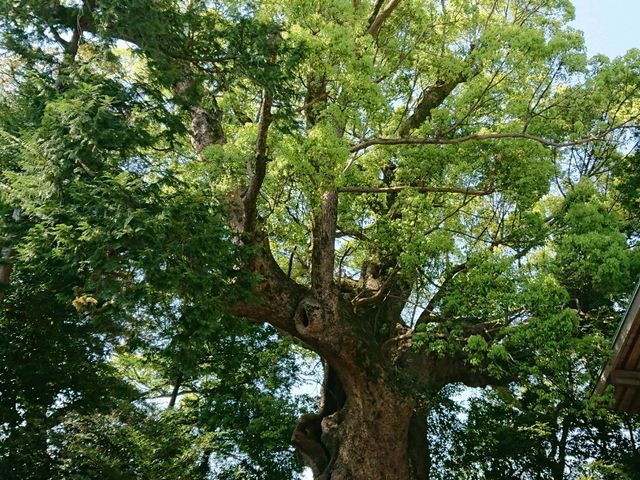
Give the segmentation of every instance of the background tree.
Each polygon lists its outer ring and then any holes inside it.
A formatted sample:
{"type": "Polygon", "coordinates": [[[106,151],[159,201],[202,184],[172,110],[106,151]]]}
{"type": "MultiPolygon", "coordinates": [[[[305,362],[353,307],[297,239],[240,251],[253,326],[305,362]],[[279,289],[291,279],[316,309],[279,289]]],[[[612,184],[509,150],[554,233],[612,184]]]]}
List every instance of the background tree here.
{"type": "MultiPolygon", "coordinates": [[[[593,389],[608,355],[610,342],[621,316],[620,308],[611,303],[611,299],[623,296],[625,281],[619,282],[628,271],[637,272],[637,254],[629,246],[634,244],[637,233],[634,209],[616,208],[618,204],[628,205],[627,192],[633,191],[634,167],[607,189],[593,188],[599,184],[588,180],[591,174],[583,174],[577,184],[565,184],[561,211],[557,214],[558,228],[546,253],[539,255],[534,265],[539,275],[544,273],[545,285],[539,285],[530,305],[540,320],[519,328],[510,339],[513,353],[519,348],[536,351],[537,355],[526,363],[519,363],[518,381],[471,398],[467,421],[457,425],[448,457],[438,463],[440,477],[509,479],[522,478],[578,479],[605,478],[637,478],[639,456],[637,445],[638,430],[637,415],[617,415],[603,408],[604,399],[592,397],[593,389]],[[576,316],[559,315],[567,303],[574,303],[576,316]]],[[[616,164],[628,166],[636,154],[631,150],[620,164],[613,154],[608,154],[600,168],[606,171],[616,164]]],[[[573,159],[582,172],[592,171],[579,163],[593,160],[590,156],[573,159]]]]}
{"type": "Polygon", "coordinates": [[[41,55],[7,56],[0,120],[1,129],[3,270],[2,309],[0,316],[0,468],[4,478],[207,478],[213,453],[218,455],[220,471],[265,478],[290,477],[299,466],[289,445],[290,432],[303,405],[290,395],[295,358],[272,329],[240,323],[221,313],[221,299],[236,291],[239,295],[247,281],[238,268],[238,250],[226,240],[229,234],[204,181],[186,182],[189,175],[177,154],[165,153],[155,159],[149,152],[173,135],[154,120],[153,103],[164,112],[161,98],[143,96],[134,86],[124,83],[117,56],[107,48],[86,49],[86,65],[77,65],[44,51],[52,47],[43,41],[41,55]],[[59,61],[65,76],[51,76],[50,62],[59,61]],[[159,411],[182,402],[181,413],[159,411]],[[114,76],[96,76],[103,69],[114,76]]]}
{"type": "Polygon", "coordinates": [[[389,1],[282,2],[277,0],[229,2],[150,0],[61,2],[21,1],[3,4],[3,49],[10,58],[3,108],[15,111],[5,129],[13,143],[3,184],[6,231],[20,227],[30,233],[7,235],[6,261],[13,264],[5,301],[23,285],[41,284],[19,279],[18,269],[57,259],[47,271],[58,280],[58,268],[83,275],[82,282],[69,281],[61,305],[73,302],[86,321],[131,319],[146,332],[177,332],[168,344],[142,336],[142,345],[169,350],[164,367],[178,394],[196,364],[199,332],[239,328],[232,322],[218,324],[224,313],[271,325],[318,354],[325,363],[320,411],[300,417],[292,439],[316,478],[429,478],[427,414],[435,392],[458,381],[471,386],[504,385],[534,369],[550,368],[535,362],[550,339],[575,338],[574,347],[611,329],[610,311],[630,291],[638,266],[622,204],[606,200],[629,156],[618,152],[631,141],[638,114],[640,54],[633,50],[621,59],[585,58],[580,34],[565,25],[574,11],[567,0],[389,1]],[[132,291],[137,301],[110,312],[109,299],[132,291]],[[124,205],[111,210],[95,205],[95,195],[124,205]],[[98,234],[106,218],[117,219],[117,228],[98,234]],[[16,92],[31,100],[22,109],[14,104],[16,92]],[[19,222],[9,216],[18,207],[19,222]],[[28,255],[37,246],[43,255],[28,255]]]}

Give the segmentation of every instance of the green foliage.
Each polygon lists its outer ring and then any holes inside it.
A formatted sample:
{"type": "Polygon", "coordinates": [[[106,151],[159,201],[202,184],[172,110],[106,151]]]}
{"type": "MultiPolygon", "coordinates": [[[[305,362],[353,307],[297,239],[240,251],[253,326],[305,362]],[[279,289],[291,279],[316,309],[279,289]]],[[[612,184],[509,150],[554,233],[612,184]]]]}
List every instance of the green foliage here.
{"type": "Polygon", "coordinates": [[[418,372],[405,384],[430,409],[429,440],[448,447],[431,455],[440,478],[633,478],[639,455],[631,439],[638,421],[603,412],[588,396],[620,313],[639,274],[640,183],[638,151],[628,151],[637,129],[640,53],[632,50],[620,59],[586,58],[581,34],[566,25],[574,13],[569,0],[402,0],[374,36],[369,34],[371,9],[393,2],[280,0],[210,1],[139,0],[61,1],[18,0],[0,2],[0,242],[2,266],[11,266],[10,281],[0,289],[0,470],[10,478],[289,478],[300,468],[288,442],[295,417],[307,408],[306,398],[293,395],[301,359],[298,347],[272,329],[233,318],[225,307],[240,299],[252,304],[251,287],[261,281],[244,268],[255,251],[242,247],[233,198],[246,191],[264,118],[258,119],[262,99],[271,98],[273,118],[264,150],[267,173],[257,199],[259,234],[285,273],[306,288],[312,282],[312,231],[322,214],[320,201],[327,190],[343,189],[337,209],[336,284],[360,322],[359,298],[374,298],[385,277],[394,280],[380,302],[398,317],[369,329],[359,324],[353,330],[373,335],[360,343],[384,345],[400,329],[416,355],[459,365],[500,386],[471,398],[467,419],[453,400],[454,387],[428,392],[416,379],[440,372],[418,372]],[[220,135],[202,153],[196,144],[199,111],[220,135]],[[426,306],[424,322],[414,324],[426,306]]]}
{"type": "Polygon", "coordinates": [[[82,416],[69,415],[52,435],[51,442],[56,452],[56,463],[50,478],[55,479],[121,478],[188,479],[202,479],[207,469],[206,463],[208,459],[206,452],[216,447],[216,437],[211,434],[203,434],[195,430],[187,415],[180,411],[155,412],[126,407],[108,413],[82,416]]]}
{"type": "MultiPolygon", "coordinates": [[[[225,464],[232,455],[242,457],[242,464],[261,478],[284,478],[299,467],[288,444],[293,422],[303,405],[289,396],[295,360],[288,343],[281,343],[274,331],[253,327],[225,315],[222,308],[236,295],[247,295],[251,279],[237,268],[244,253],[230,242],[219,202],[211,194],[211,185],[179,154],[158,154],[184,141],[175,136],[185,132],[152,84],[141,85],[126,72],[126,61],[107,45],[84,45],[77,63],[61,64],[57,83],[30,61],[41,62],[42,52],[25,53],[22,49],[39,44],[37,39],[12,36],[25,56],[23,67],[30,75],[18,80],[11,95],[2,94],[0,129],[2,246],[11,250],[11,283],[3,289],[0,319],[0,468],[7,478],[206,478],[211,457],[225,464]],[[186,394],[179,397],[181,409],[161,411],[166,399],[155,407],[139,403],[170,392],[178,377],[186,394]],[[241,411],[247,411],[245,423],[237,423],[241,411]],[[236,390],[223,389],[230,381],[236,390]]],[[[9,20],[23,26],[36,2],[9,20]]],[[[105,4],[105,16],[118,14],[105,4]]],[[[232,471],[238,467],[232,461],[223,471],[232,471]]]]}
{"type": "Polygon", "coordinates": [[[560,217],[562,234],[558,241],[556,263],[559,270],[557,275],[562,279],[571,296],[578,299],[582,307],[591,308],[598,306],[598,302],[605,302],[614,296],[627,291],[630,280],[630,271],[631,255],[623,230],[624,226],[623,220],[615,212],[611,212],[604,198],[596,192],[593,186],[586,182],[578,184],[567,197],[563,213],[560,217]]]}

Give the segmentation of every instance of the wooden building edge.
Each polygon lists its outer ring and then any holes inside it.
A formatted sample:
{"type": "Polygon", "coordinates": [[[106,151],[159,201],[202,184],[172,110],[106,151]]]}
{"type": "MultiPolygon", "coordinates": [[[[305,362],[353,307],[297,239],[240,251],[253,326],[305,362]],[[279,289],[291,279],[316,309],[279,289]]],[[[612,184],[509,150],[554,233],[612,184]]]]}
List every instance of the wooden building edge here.
{"type": "Polygon", "coordinates": [[[602,394],[608,385],[613,384],[615,401],[613,407],[616,411],[640,412],[640,282],[634,293],[628,308],[614,337],[612,353],[607,363],[603,368],[594,391],[595,394],[602,394]]]}

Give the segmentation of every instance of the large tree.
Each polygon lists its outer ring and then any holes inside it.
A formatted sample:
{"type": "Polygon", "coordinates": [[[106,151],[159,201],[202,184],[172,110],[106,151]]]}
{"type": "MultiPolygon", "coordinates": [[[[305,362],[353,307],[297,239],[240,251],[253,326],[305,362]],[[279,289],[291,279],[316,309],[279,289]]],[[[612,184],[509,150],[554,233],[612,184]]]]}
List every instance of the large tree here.
{"type": "MultiPolygon", "coordinates": [[[[163,279],[153,292],[173,286],[162,302],[171,309],[181,307],[205,326],[210,309],[198,309],[199,301],[226,302],[227,314],[270,325],[317,353],[325,362],[320,410],[300,417],[292,439],[317,479],[428,479],[427,411],[436,391],[457,381],[472,386],[508,384],[541,351],[540,340],[559,332],[604,331],[608,310],[628,292],[638,263],[627,239],[635,237],[623,204],[611,199],[623,164],[632,160],[620,151],[632,139],[639,112],[640,56],[636,50],[619,59],[586,59],[580,33],[567,26],[574,10],[568,0],[353,0],[309,1],[105,0],[59,1],[22,0],[2,2],[4,104],[32,95],[18,110],[24,117],[4,129],[16,148],[16,161],[6,178],[6,225],[38,223],[62,235],[70,227],[83,247],[96,248],[82,232],[100,223],[100,214],[122,216],[122,227],[102,250],[91,250],[83,264],[90,291],[75,293],[76,306],[91,319],[125,282],[139,286],[146,279],[163,279]],[[78,221],[75,208],[85,207],[92,189],[119,182],[118,172],[144,172],[139,185],[118,185],[116,190],[158,188],[128,210],[105,213],[90,207],[78,221]],[[163,236],[151,227],[146,236],[136,237],[140,213],[174,200],[179,187],[160,179],[177,170],[181,184],[197,186],[198,195],[171,211],[186,239],[163,236]],[[38,207],[38,194],[61,205],[54,214],[38,207]],[[111,263],[131,258],[125,279],[111,263]],[[211,248],[225,252],[212,261],[211,248]],[[225,285],[214,294],[211,285],[225,285]]],[[[13,287],[8,265],[29,257],[19,241],[35,242],[35,232],[7,239],[2,280],[9,293],[13,287]]],[[[129,310],[140,316],[160,300],[129,310]]],[[[182,379],[178,355],[170,372],[182,379]]],[[[166,213],[148,223],[162,226],[166,213]]],[[[637,201],[632,187],[625,195],[637,201]]]]}

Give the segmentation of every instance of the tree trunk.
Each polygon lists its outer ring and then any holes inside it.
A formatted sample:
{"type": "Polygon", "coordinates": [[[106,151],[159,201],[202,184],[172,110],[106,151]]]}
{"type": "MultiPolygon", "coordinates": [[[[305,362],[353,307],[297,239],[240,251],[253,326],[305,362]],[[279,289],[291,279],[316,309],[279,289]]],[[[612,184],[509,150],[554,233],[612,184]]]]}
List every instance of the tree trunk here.
{"type": "Polygon", "coordinates": [[[562,423],[561,437],[558,444],[557,452],[557,458],[552,466],[552,472],[554,480],[562,480],[564,477],[564,473],[566,465],[566,454],[568,437],[571,426],[571,419],[567,416],[565,416],[562,423]]]}
{"type": "Polygon", "coordinates": [[[415,403],[411,397],[396,391],[382,381],[353,377],[339,380],[337,373],[332,367],[326,365],[320,413],[306,415],[301,418],[293,435],[293,441],[312,471],[316,480],[341,480],[382,478],[391,480],[426,479],[424,472],[416,471],[411,441],[414,430],[412,426],[415,403]]]}
{"type": "Polygon", "coordinates": [[[412,416],[412,402],[403,400],[379,387],[372,385],[369,391],[357,401],[345,404],[342,419],[340,413],[335,420],[329,417],[324,420],[323,431],[334,431],[337,442],[337,451],[335,463],[328,471],[325,477],[336,480],[385,478],[386,479],[410,479],[409,450],[409,427],[412,416]]]}

